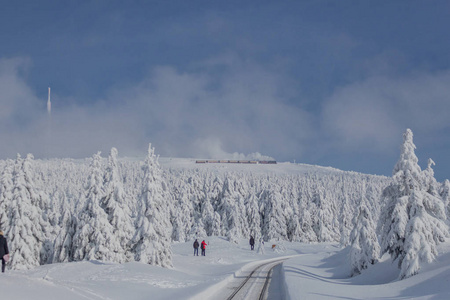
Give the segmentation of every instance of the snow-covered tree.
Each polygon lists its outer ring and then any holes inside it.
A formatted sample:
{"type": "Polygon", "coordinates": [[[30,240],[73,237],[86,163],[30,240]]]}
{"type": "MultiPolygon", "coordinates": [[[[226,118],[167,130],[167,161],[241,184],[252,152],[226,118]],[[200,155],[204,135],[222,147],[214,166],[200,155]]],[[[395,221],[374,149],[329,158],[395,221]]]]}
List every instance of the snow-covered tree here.
{"type": "Polygon", "coordinates": [[[207,236],[211,236],[213,232],[214,218],[214,209],[209,199],[207,198],[206,197],[202,206],[202,218],[207,236]]]}
{"type": "Polygon", "coordinates": [[[134,246],[133,251],[135,255],[135,260],[144,263],[165,267],[172,267],[171,235],[172,229],[170,222],[170,217],[169,204],[171,200],[166,184],[163,180],[158,160],[154,153],[154,149],[150,143],[147,157],[143,165],[144,175],[144,185],[141,196],[141,206],[138,213],[137,230],[133,239],[134,246]]]}
{"type": "Polygon", "coordinates": [[[263,194],[264,209],[263,213],[262,234],[265,241],[276,240],[287,240],[287,227],[285,215],[282,205],[282,201],[281,196],[276,190],[271,189],[263,194]]]}
{"type": "Polygon", "coordinates": [[[442,199],[443,202],[446,209],[447,220],[450,219],[450,182],[447,178],[441,185],[439,194],[442,199]]]}
{"type": "Polygon", "coordinates": [[[6,232],[9,225],[9,216],[8,211],[9,213],[10,202],[12,201],[13,189],[13,172],[14,162],[9,160],[5,164],[0,180],[0,229],[6,232]]]}
{"type": "MultiPolygon", "coordinates": [[[[344,197],[343,202],[341,206],[340,213],[340,246],[342,247],[346,247],[349,243],[350,237],[350,229],[352,224],[351,217],[351,210],[349,206],[348,199],[347,197],[344,197]]],[[[365,192],[365,189],[363,189],[363,192],[365,192]]]]}
{"type": "Polygon", "coordinates": [[[318,192],[315,196],[314,200],[315,208],[313,228],[315,232],[319,242],[326,242],[339,241],[338,226],[338,221],[335,217],[336,214],[335,209],[336,209],[330,198],[328,197],[326,192],[322,190],[318,192]]]}
{"type": "Polygon", "coordinates": [[[404,245],[406,226],[409,220],[408,211],[408,207],[409,197],[413,190],[420,190],[422,186],[422,173],[418,163],[418,159],[414,152],[416,148],[413,142],[413,132],[408,128],[403,135],[403,142],[401,150],[400,158],[393,170],[393,176],[394,182],[389,186],[385,188],[382,194],[382,202],[385,203],[380,215],[379,224],[379,233],[381,237],[381,253],[389,252],[395,261],[398,257],[400,265],[404,255],[404,245]]]}
{"type": "Polygon", "coordinates": [[[10,264],[10,268],[19,270],[30,269],[46,262],[47,254],[41,252],[45,237],[44,233],[46,225],[42,216],[42,212],[39,206],[38,196],[39,194],[36,190],[31,180],[30,165],[33,156],[28,155],[26,159],[22,159],[18,153],[14,167],[12,199],[10,209],[9,227],[7,233],[9,237],[9,247],[12,251],[10,264]]]}
{"type": "Polygon", "coordinates": [[[317,236],[313,229],[313,221],[311,217],[311,215],[309,211],[305,209],[306,210],[302,210],[302,214],[300,218],[301,233],[299,241],[305,243],[317,242],[317,236]]]}
{"type": "Polygon", "coordinates": [[[104,196],[103,185],[103,175],[101,165],[101,159],[100,152],[93,155],[90,170],[86,194],[86,200],[83,208],[78,217],[77,229],[73,239],[73,258],[75,261],[84,260],[97,260],[115,262],[121,263],[125,261],[124,250],[121,246],[117,237],[114,233],[114,229],[108,220],[108,216],[104,210],[100,206],[101,200],[104,196]]]}
{"type": "Polygon", "coordinates": [[[256,195],[252,193],[247,200],[246,207],[246,214],[248,219],[249,229],[250,234],[254,237],[255,241],[259,241],[261,237],[261,217],[259,211],[258,203],[258,199],[256,195]]]}
{"type": "Polygon", "coordinates": [[[212,235],[215,236],[220,236],[221,234],[221,229],[222,225],[221,224],[221,218],[217,211],[216,213],[215,211],[214,215],[214,219],[212,229],[212,235]]]}
{"type": "Polygon", "coordinates": [[[233,183],[232,179],[227,178],[224,183],[224,189],[218,207],[222,222],[222,231],[227,237],[230,242],[237,243],[237,239],[242,237],[241,235],[242,229],[242,225],[240,221],[240,212],[238,207],[239,203],[239,197],[234,190],[233,183]]]}
{"type": "Polygon", "coordinates": [[[172,240],[177,241],[184,242],[187,240],[192,228],[193,224],[193,212],[194,210],[193,205],[189,198],[189,194],[182,186],[182,190],[176,193],[175,198],[179,198],[178,199],[173,219],[172,236],[172,240]]]}
{"type": "Polygon", "coordinates": [[[418,273],[423,262],[429,263],[433,261],[437,254],[436,245],[443,242],[448,235],[448,226],[444,223],[445,215],[445,211],[443,203],[437,198],[430,194],[423,191],[413,191],[409,199],[409,220],[406,226],[405,234],[404,251],[403,259],[401,263],[401,269],[400,278],[406,278],[414,275],[418,273]]]}
{"type": "Polygon", "coordinates": [[[429,158],[427,168],[422,172],[423,174],[425,188],[427,193],[428,193],[434,196],[439,196],[439,185],[434,176],[434,171],[431,166],[435,165],[435,163],[431,158],[429,158]]]}
{"type": "Polygon", "coordinates": [[[191,230],[190,237],[190,239],[204,238],[208,235],[207,234],[204,228],[204,223],[203,225],[202,219],[198,219],[196,223],[194,225],[191,230]]]}
{"type": "Polygon", "coordinates": [[[119,169],[117,159],[118,152],[116,148],[112,148],[108,159],[108,163],[103,181],[104,191],[103,196],[100,201],[100,205],[107,215],[109,223],[112,225],[114,234],[119,242],[123,251],[119,252],[125,256],[119,261],[128,261],[132,259],[130,242],[134,234],[134,230],[135,230],[127,197],[123,188],[123,184],[120,176],[119,175],[119,169]]]}
{"type": "Polygon", "coordinates": [[[350,235],[350,241],[351,245],[350,252],[350,257],[352,269],[352,275],[359,274],[363,269],[367,269],[370,264],[375,264],[378,260],[380,252],[380,248],[377,237],[374,222],[370,210],[367,208],[364,194],[361,199],[359,208],[356,212],[354,220],[354,226],[350,235]]]}
{"type": "Polygon", "coordinates": [[[76,219],[68,208],[63,213],[60,220],[59,225],[60,231],[55,240],[54,245],[54,253],[52,263],[69,262],[73,260],[73,252],[74,250],[72,246],[73,237],[76,231],[76,219]]]}
{"type": "Polygon", "coordinates": [[[299,217],[295,214],[290,217],[288,222],[287,225],[287,234],[288,240],[292,242],[296,241],[300,241],[300,236],[302,235],[301,226],[299,221],[299,217]]]}
{"type": "Polygon", "coordinates": [[[416,146],[413,142],[413,134],[411,130],[407,129],[403,136],[403,144],[402,144],[400,157],[393,170],[393,178],[399,189],[402,195],[410,195],[412,190],[420,190],[423,186],[423,177],[421,169],[418,163],[418,159],[415,153],[416,146]]]}
{"type": "Polygon", "coordinates": [[[448,235],[448,227],[444,224],[445,216],[445,209],[442,200],[435,196],[434,188],[430,188],[430,183],[433,181],[430,162],[426,171],[422,172],[418,164],[418,160],[414,152],[413,133],[408,129],[403,136],[404,140],[400,159],[394,168],[393,175],[394,182],[383,191],[382,200],[385,205],[381,212],[378,226],[381,239],[381,253],[389,252],[393,259],[398,261],[401,272],[400,277],[405,278],[416,274],[419,270],[422,262],[429,262],[433,260],[436,254],[435,247],[438,243],[443,242],[448,235]]]}

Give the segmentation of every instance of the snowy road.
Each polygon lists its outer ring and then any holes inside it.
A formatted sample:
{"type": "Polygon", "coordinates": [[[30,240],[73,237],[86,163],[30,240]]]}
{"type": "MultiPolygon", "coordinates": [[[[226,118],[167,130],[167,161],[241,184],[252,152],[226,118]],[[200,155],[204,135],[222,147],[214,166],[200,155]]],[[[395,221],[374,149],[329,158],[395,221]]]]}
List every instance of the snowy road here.
{"type": "Polygon", "coordinates": [[[221,299],[233,300],[252,299],[267,299],[267,290],[270,284],[272,277],[272,271],[275,267],[291,257],[292,256],[281,258],[275,260],[265,261],[246,270],[242,270],[240,274],[234,277],[220,293],[221,295],[221,299]]]}

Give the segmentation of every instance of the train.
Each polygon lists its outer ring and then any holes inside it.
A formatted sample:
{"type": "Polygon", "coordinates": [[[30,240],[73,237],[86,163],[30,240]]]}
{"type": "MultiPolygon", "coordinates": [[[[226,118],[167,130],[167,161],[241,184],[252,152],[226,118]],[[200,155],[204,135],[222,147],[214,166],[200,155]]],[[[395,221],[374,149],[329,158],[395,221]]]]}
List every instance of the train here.
{"type": "Polygon", "coordinates": [[[197,165],[198,164],[215,163],[222,163],[241,164],[276,164],[278,163],[274,160],[265,160],[261,161],[257,160],[196,160],[197,165]]]}

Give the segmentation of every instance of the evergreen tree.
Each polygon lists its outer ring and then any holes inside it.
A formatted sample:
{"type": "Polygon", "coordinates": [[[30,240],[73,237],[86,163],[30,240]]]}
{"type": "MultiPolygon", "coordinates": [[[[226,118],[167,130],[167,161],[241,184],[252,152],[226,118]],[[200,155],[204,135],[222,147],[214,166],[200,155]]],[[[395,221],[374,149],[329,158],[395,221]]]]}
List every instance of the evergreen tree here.
{"type": "Polygon", "coordinates": [[[124,250],[119,252],[125,256],[119,260],[121,261],[129,261],[132,259],[131,254],[130,242],[135,230],[131,216],[128,200],[124,191],[122,181],[119,175],[119,169],[117,159],[118,152],[116,148],[112,148],[108,159],[108,163],[103,181],[104,191],[100,204],[102,208],[107,214],[109,223],[113,226],[113,233],[119,241],[121,248],[124,250]]]}
{"type": "Polygon", "coordinates": [[[13,192],[13,161],[7,161],[5,165],[1,176],[0,183],[0,229],[6,232],[9,225],[9,213],[10,204],[12,200],[13,192]]]}
{"type": "Polygon", "coordinates": [[[114,229],[108,220],[108,216],[105,211],[101,208],[100,204],[101,200],[104,196],[103,185],[103,177],[101,165],[101,159],[100,152],[93,155],[90,167],[90,173],[87,186],[86,199],[83,209],[79,214],[76,232],[73,239],[73,253],[75,261],[84,260],[95,260],[115,262],[121,263],[125,261],[124,256],[124,250],[121,246],[117,237],[114,233],[114,229]]]}
{"type": "Polygon", "coordinates": [[[35,189],[32,181],[26,181],[31,179],[31,174],[25,174],[30,171],[29,166],[33,157],[29,154],[26,159],[22,159],[18,153],[14,166],[13,181],[14,185],[10,210],[11,214],[9,220],[9,225],[7,234],[9,237],[9,248],[12,249],[10,267],[13,269],[21,270],[30,269],[46,262],[42,258],[41,249],[45,239],[43,226],[45,227],[41,209],[38,205],[37,196],[38,194],[35,189]]]}
{"type": "Polygon", "coordinates": [[[221,218],[217,211],[214,214],[214,218],[212,230],[212,235],[215,236],[220,236],[221,234],[221,229],[222,225],[221,224],[221,218]]]}
{"type": "Polygon", "coordinates": [[[435,163],[431,158],[429,158],[427,167],[423,172],[424,181],[426,192],[434,196],[439,196],[439,191],[438,184],[434,176],[434,171],[431,166],[435,165],[435,163]]]}
{"type": "MultiPolygon", "coordinates": [[[[350,236],[349,238],[350,232],[350,228],[352,224],[351,220],[350,219],[351,214],[351,210],[348,203],[348,198],[344,196],[343,204],[342,202],[340,213],[340,245],[341,247],[345,247],[349,244],[350,236]]],[[[365,192],[365,189],[363,189],[363,192],[365,192]]]]}
{"type": "Polygon", "coordinates": [[[204,228],[204,223],[203,225],[202,219],[198,219],[197,221],[192,228],[191,232],[190,233],[190,239],[197,239],[203,238],[207,236],[207,234],[204,228]]]}
{"type": "Polygon", "coordinates": [[[255,241],[259,241],[261,237],[261,217],[259,211],[258,203],[258,199],[256,195],[252,193],[248,199],[247,200],[246,210],[247,214],[250,235],[254,236],[255,241]]]}
{"type": "Polygon", "coordinates": [[[299,220],[299,217],[295,214],[296,215],[292,215],[289,220],[287,226],[287,238],[292,242],[300,241],[300,236],[302,235],[301,228],[299,220]]]}
{"type": "Polygon", "coordinates": [[[141,207],[138,213],[137,230],[133,239],[134,244],[133,251],[135,254],[135,260],[144,263],[165,267],[172,267],[172,254],[170,242],[170,238],[172,230],[170,222],[170,213],[169,208],[170,196],[168,193],[167,186],[163,180],[160,167],[157,158],[154,153],[154,149],[150,143],[147,157],[143,165],[144,175],[144,185],[141,196],[141,207]]]}
{"type": "Polygon", "coordinates": [[[432,262],[435,258],[437,254],[436,245],[443,242],[448,235],[448,228],[444,222],[445,216],[444,204],[439,199],[428,193],[423,191],[417,191],[413,190],[409,200],[409,220],[406,226],[405,234],[404,251],[403,259],[401,265],[401,269],[400,278],[403,279],[414,275],[419,272],[422,262],[432,262]]]}
{"type": "Polygon", "coordinates": [[[403,143],[401,149],[400,159],[396,164],[393,171],[393,176],[394,182],[383,191],[382,196],[382,202],[385,203],[380,215],[379,224],[379,231],[381,238],[381,253],[389,252],[395,261],[399,257],[399,267],[404,256],[404,245],[406,226],[409,220],[408,211],[408,206],[409,198],[413,190],[420,190],[422,186],[422,177],[421,170],[418,164],[418,159],[414,152],[416,148],[413,142],[413,132],[408,128],[403,135],[403,143]]]}
{"type": "Polygon", "coordinates": [[[176,197],[179,197],[178,202],[173,220],[172,236],[172,240],[177,241],[184,242],[188,239],[188,235],[190,234],[193,224],[193,213],[194,209],[192,204],[189,200],[189,194],[184,191],[186,191],[183,186],[183,190],[179,193],[178,192],[176,197]]]}
{"type": "Polygon", "coordinates": [[[202,207],[202,219],[204,223],[204,226],[207,236],[211,236],[213,234],[214,216],[214,209],[209,199],[207,198],[206,198],[202,207]]]}
{"type": "Polygon", "coordinates": [[[450,219],[450,182],[447,178],[441,185],[440,192],[439,191],[440,197],[441,197],[445,207],[446,211],[447,220],[450,219]]]}
{"type": "Polygon", "coordinates": [[[370,264],[375,264],[378,260],[380,252],[380,248],[375,230],[375,223],[374,223],[369,209],[367,208],[364,194],[361,199],[359,208],[358,209],[353,222],[354,226],[350,236],[351,249],[350,252],[350,257],[352,269],[352,275],[359,274],[363,269],[367,269],[370,264]]]}
{"type": "Polygon", "coordinates": [[[226,236],[230,242],[237,243],[237,239],[242,237],[241,235],[242,229],[240,221],[240,214],[238,206],[239,204],[239,196],[235,193],[232,181],[228,176],[224,183],[224,189],[222,193],[222,197],[219,204],[219,211],[221,215],[222,225],[222,231],[226,236]]]}
{"type": "Polygon", "coordinates": [[[53,263],[69,262],[73,260],[73,251],[72,244],[73,238],[75,234],[77,225],[75,216],[73,216],[70,210],[66,209],[62,215],[59,224],[60,231],[55,240],[54,245],[54,252],[52,264],[53,263]]]}
{"type": "Polygon", "coordinates": [[[405,132],[400,159],[394,168],[393,176],[394,182],[383,191],[383,201],[385,205],[380,215],[379,228],[381,239],[381,253],[389,252],[393,259],[398,261],[399,268],[401,268],[401,279],[414,275],[419,271],[421,262],[431,262],[436,255],[435,246],[448,236],[448,228],[444,225],[445,215],[444,203],[435,195],[434,188],[429,184],[434,182],[434,176],[432,179],[431,162],[423,173],[418,165],[418,160],[414,152],[415,146],[412,139],[413,133],[409,129],[405,132]]]}
{"type": "Polygon", "coordinates": [[[280,194],[272,189],[263,194],[264,207],[263,218],[263,225],[262,233],[265,241],[276,240],[287,240],[287,227],[285,215],[284,211],[281,205],[282,200],[280,194]]]}
{"type": "Polygon", "coordinates": [[[302,214],[300,218],[300,222],[301,230],[302,232],[300,237],[299,242],[307,243],[316,242],[318,241],[317,236],[313,229],[313,221],[310,214],[309,210],[305,209],[306,210],[302,210],[302,214]]]}

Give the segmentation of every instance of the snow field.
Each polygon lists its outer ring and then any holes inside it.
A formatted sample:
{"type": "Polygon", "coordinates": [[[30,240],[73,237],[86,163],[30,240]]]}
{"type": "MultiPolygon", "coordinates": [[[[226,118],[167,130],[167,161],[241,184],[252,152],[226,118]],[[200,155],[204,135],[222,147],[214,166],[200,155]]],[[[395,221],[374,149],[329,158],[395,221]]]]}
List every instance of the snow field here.
{"type": "Polygon", "coordinates": [[[351,271],[349,261],[349,248],[342,249],[332,245],[305,245],[301,247],[305,254],[291,259],[283,264],[282,269],[285,280],[286,299],[290,300],[299,299],[409,299],[450,299],[450,242],[438,246],[440,254],[435,262],[424,265],[420,273],[414,276],[399,281],[400,271],[396,262],[392,262],[390,255],[384,255],[377,264],[372,265],[358,276],[350,277],[351,271]]]}
{"type": "Polygon", "coordinates": [[[212,299],[221,294],[221,290],[236,276],[258,264],[258,260],[276,259],[281,256],[298,254],[295,249],[289,249],[282,253],[272,251],[267,244],[265,250],[266,254],[262,255],[250,250],[247,240],[240,239],[238,244],[229,243],[222,237],[209,237],[205,240],[208,244],[205,257],[201,256],[193,256],[192,241],[184,243],[176,243],[172,245],[174,267],[170,269],[134,262],[120,264],[95,261],[86,261],[43,265],[30,270],[9,270],[0,276],[0,283],[5,299],[31,299],[42,300],[51,298],[68,300],[77,299],[150,299],[182,299],[212,299]]]}
{"type": "Polygon", "coordinates": [[[174,268],[170,269],[134,262],[121,264],[88,261],[42,265],[31,270],[9,271],[0,275],[0,285],[2,289],[2,299],[33,299],[37,300],[52,299],[74,300],[79,299],[125,299],[129,300],[150,299],[219,299],[233,279],[244,274],[263,261],[271,260],[290,255],[296,256],[283,263],[280,272],[275,271],[269,291],[270,299],[280,299],[281,295],[285,295],[287,300],[306,299],[450,299],[450,242],[438,246],[439,254],[435,262],[424,264],[420,273],[399,281],[400,270],[388,255],[384,255],[377,264],[370,266],[357,276],[350,277],[349,248],[339,248],[337,244],[330,243],[308,244],[284,242],[285,252],[272,251],[270,243],[266,243],[264,255],[251,251],[247,240],[240,239],[238,244],[229,243],[223,237],[209,237],[205,240],[209,243],[205,257],[193,255],[192,242],[172,244],[174,268]]]}

